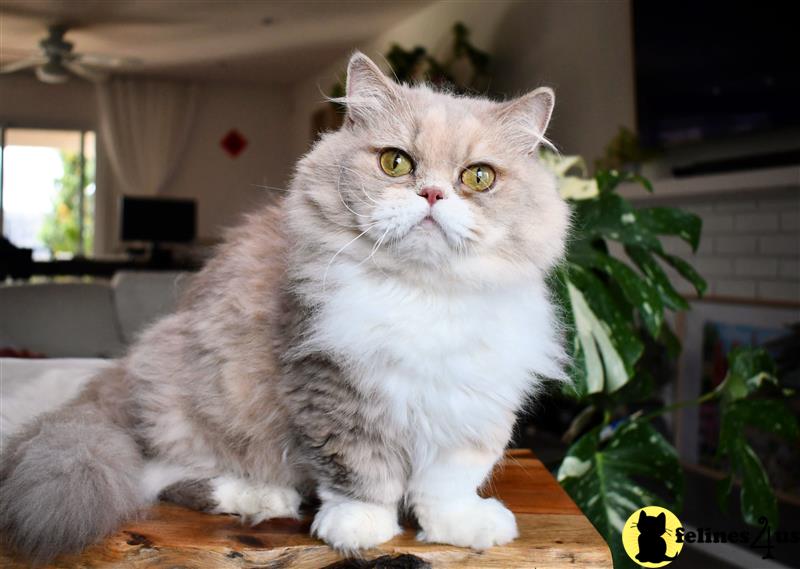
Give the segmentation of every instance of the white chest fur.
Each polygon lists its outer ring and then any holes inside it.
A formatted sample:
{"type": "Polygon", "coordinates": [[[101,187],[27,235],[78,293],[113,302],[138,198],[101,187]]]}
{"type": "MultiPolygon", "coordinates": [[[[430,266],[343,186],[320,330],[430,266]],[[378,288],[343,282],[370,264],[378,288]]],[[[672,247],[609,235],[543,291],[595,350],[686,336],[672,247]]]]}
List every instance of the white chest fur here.
{"type": "Polygon", "coordinates": [[[441,292],[410,287],[399,283],[360,275],[347,281],[328,296],[315,324],[313,342],[319,347],[334,352],[351,364],[363,389],[377,396],[377,412],[386,413],[396,428],[442,446],[450,446],[466,439],[504,446],[514,419],[514,413],[537,381],[535,375],[558,376],[561,351],[550,306],[543,284],[531,283],[490,291],[441,292]]]}

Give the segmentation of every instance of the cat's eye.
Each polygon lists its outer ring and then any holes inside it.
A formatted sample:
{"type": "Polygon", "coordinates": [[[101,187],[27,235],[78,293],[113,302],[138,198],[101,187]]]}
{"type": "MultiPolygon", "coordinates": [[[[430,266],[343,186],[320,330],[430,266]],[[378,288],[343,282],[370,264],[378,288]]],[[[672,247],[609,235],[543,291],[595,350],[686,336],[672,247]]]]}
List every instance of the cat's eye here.
{"type": "Polygon", "coordinates": [[[388,175],[392,177],[399,177],[410,173],[413,169],[413,162],[409,156],[404,152],[398,149],[390,148],[382,151],[380,155],[380,164],[383,171],[388,175]]]}
{"type": "Polygon", "coordinates": [[[461,182],[474,191],[481,192],[488,190],[493,186],[496,176],[494,169],[486,164],[475,164],[466,168],[461,175],[461,182]]]}

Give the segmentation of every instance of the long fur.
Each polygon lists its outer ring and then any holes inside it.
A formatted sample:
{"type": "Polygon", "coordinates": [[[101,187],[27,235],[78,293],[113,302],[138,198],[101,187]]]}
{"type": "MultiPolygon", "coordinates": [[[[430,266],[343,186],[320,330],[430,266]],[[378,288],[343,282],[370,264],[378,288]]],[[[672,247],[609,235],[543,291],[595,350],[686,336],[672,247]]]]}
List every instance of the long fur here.
{"type": "Polygon", "coordinates": [[[311,531],[341,551],[350,552],[386,541],[398,532],[398,507],[413,509],[421,525],[420,539],[481,548],[507,542],[517,535],[514,517],[499,501],[481,499],[477,493],[509,440],[516,414],[547,378],[564,380],[560,329],[544,283],[547,273],[562,256],[570,216],[551,175],[538,164],[532,151],[541,144],[554,101],[551,90],[540,90],[506,104],[393,84],[366,57],[356,53],[348,69],[347,116],[344,128],[325,135],[299,163],[287,199],[251,214],[226,240],[184,295],[177,311],[147,330],[113,371],[101,374],[75,402],[34,422],[10,442],[3,457],[0,499],[3,532],[14,547],[40,561],[101,538],[159,495],[212,511],[233,513],[254,521],[277,516],[296,516],[301,496],[315,494],[323,501],[311,531]],[[412,174],[392,179],[380,169],[378,155],[384,147],[401,147],[416,162],[412,174]],[[498,171],[495,187],[479,195],[460,184],[461,171],[474,163],[489,164],[498,171]],[[444,197],[433,206],[418,194],[433,185],[444,197]]]}
{"type": "Polygon", "coordinates": [[[124,391],[118,370],[100,372],[104,402],[99,401],[97,388],[90,389],[69,405],[39,417],[8,441],[0,470],[0,527],[8,544],[25,553],[36,563],[45,562],[65,551],[77,551],[116,529],[122,522],[133,517],[144,504],[139,489],[139,480],[143,463],[141,450],[129,432],[119,404],[119,394],[124,391]]]}

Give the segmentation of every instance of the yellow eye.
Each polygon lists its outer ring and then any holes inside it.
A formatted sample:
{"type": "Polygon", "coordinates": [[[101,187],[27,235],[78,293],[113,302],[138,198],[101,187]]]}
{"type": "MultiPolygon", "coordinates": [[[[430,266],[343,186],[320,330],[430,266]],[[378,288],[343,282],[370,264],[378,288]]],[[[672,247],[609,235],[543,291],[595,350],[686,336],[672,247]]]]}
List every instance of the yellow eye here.
{"type": "Polygon", "coordinates": [[[405,153],[398,149],[386,149],[381,152],[380,157],[380,164],[383,171],[388,175],[392,177],[397,177],[405,175],[411,172],[413,168],[413,163],[410,157],[405,153]]]}
{"type": "Polygon", "coordinates": [[[476,164],[468,167],[461,173],[461,180],[466,186],[475,191],[482,192],[491,188],[496,178],[496,174],[493,168],[485,164],[476,164]]]}

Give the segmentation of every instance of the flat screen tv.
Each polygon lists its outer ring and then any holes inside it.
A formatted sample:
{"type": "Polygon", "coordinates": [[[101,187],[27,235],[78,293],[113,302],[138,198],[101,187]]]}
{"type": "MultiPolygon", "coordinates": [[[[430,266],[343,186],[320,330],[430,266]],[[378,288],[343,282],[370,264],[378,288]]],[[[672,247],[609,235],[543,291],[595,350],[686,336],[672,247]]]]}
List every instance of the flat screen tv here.
{"type": "Polygon", "coordinates": [[[787,129],[800,125],[800,48],[798,28],[800,24],[800,3],[771,0],[745,2],[633,0],[633,29],[638,132],[644,147],[663,148],[696,141],[724,138],[740,134],[787,129]]]}
{"type": "Polygon", "coordinates": [[[196,204],[194,200],[186,199],[156,198],[126,196],[122,198],[121,217],[121,240],[126,241],[144,241],[156,243],[173,243],[190,242],[194,240],[196,235],[196,204]]]}

